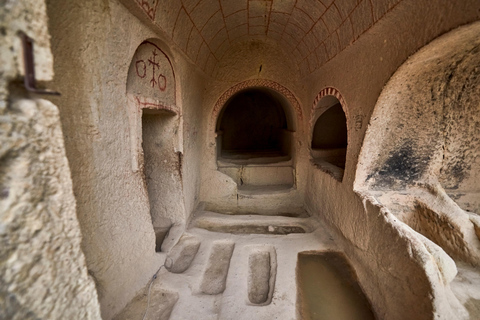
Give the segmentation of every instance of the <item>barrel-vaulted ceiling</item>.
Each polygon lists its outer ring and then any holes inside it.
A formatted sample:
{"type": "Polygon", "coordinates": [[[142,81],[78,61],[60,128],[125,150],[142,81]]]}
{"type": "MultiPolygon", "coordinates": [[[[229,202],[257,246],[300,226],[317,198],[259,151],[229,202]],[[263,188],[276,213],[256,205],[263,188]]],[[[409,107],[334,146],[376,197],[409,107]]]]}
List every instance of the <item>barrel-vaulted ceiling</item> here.
{"type": "Polygon", "coordinates": [[[212,74],[217,63],[231,46],[238,42],[253,39],[272,39],[295,59],[298,65],[309,72],[315,71],[354,41],[402,0],[122,0],[135,4],[142,9],[144,17],[150,20],[167,34],[189,58],[208,74],[212,74]]]}

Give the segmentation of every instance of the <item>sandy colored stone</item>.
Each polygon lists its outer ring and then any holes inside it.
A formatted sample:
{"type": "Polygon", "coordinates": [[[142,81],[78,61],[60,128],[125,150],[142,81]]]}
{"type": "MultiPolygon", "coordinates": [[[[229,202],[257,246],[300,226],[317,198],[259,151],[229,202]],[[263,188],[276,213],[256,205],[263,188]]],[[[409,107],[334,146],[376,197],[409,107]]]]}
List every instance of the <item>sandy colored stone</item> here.
{"type": "Polygon", "coordinates": [[[33,100],[16,98],[9,103],[8,111],[0,115],[2,148],[0,155],[1,168],[0,173],[1,206],[0,227],[0,319],[62,319],[69,318],[100,319],[100,315],[97,294],[93,280],[88,274],[83,253],[80,248],[81,234],[75,212],[75,200],[73,195],[69,169],[65,153],[57,108],[51,102],[40,99],[33,100]]]}
{"type": "Polygon", "coordinates": [[[169,290],[162,289],[159,284],[155,281],[149,290],[150,284],[126,306],[118,315],[113,318],[113,320],[134,320],[145,317],[144,320],[169,320],[172,311],[179,297],[178,294],[169,290]]]}
{"type": "Polygon", "coordinates": [[[202,281],[200,285],[200,289],[204,294],[214,295],[222,293],[225,289],[227,276],[230,264],[230,260],[235,246],[234,242],[218,241],[212,244],[210,256],[202,278],[202,281]]]}
{"type": "Polygon", "coordinates": [[[48,100],[28,96],[19,80],[24,76],[23,54],[19,35],[22,31],[34,40],[35,70],[37,80],[50,81],[53,76],[52,59],[45,1],[4,1],[0,7],[0,198],[0,319],[100,319],[100,311],[94,281],[88,274],[85,258],[80,247],[82,237],[76,214],[75,198],[72,189],[71,172],[67,161],[58,108],[48,100]]]}
{"type": "Polygon", "coordinates": [[[197,253],[201,243],[196,237],[185,235],[183,235],[180,239],[178,243],[170,250],[166,258],[165,266],[168,271],[175,273],[181,273],[187,270],[190,266],[197,253]]]}
{"type": "MultiPolygon", "coordinates": [[[[15,173],[0,190],[2,217],[8,226],[25,222],[25,228],[2,229],[7,239],[28,245],[29,251],[15,256],[7,252],[0,287],[24,292],[31,300],[12,295],[5,310],[19,318],[56,318],[42,315],[45,310],[66,319],[83,317],[65,309],[95,313],[93,283],[84,281],[89,273],[94,278],[103,319],[110,320],[141,292],[193,219],[198,203],[206,202],[231,212],[278,212],[283,208],[305,208],[315,229],[312,233],[267,236],[227,235],[196,229],[197,236],[205,242],[234,240],[250,245],[272,241],[285,247],[279,253],[280,279],[294,277],[295,249],[330,244],[322,230],[330,230],[337,240],[336,246],[348,256],[379,319],[466,319],[479,299],[474,293],[475,281],[465,281],[455,292],[448,287],[466,272],[460,267],[456,277],[453,263],[445,254],[466,260],[476,256],[478,232],[469,220],[480,208],[478,185],[478,69],[476,39],[469,48],[452,41],[438,52],[445,55],[458,49],[465,56],[441,57],[429,50],[401,80],[401,85],[390,91],[388,81],[411,62],[406,60],[442,34],[479,20],[479,0],[442,1],[392,0],[274,1],[114,0],[78,2],[54,0],[5,0],[0,10],[0,115],[8,118],[0,124],[2,160],[22,158],[25,151],[29,161],[1,161],[0,179],[15,173]],[[289,124],[292,161],[288,173],[289,188],[239,188],[239,182],[218,170],[217,120],[226,101],[239,91],[253,87],[266,89],[279,95],[289,124]],[[62,97],[48,97],[59,109],[73,192],[66,196],[64,185],[53,182],[63,158],[44,171],[45,150],[61,148],[59,142],[43,143],[46,132],[30,133],[42,125],[29,101],[19,111],[9,108],[17,99],[38,99],[23,90],[21,51],[17,32],[24,30],[34,39],[38,85],[62,92],[62,97]],[[345,110],[348,138],[344,172],[310,162],[315,107],[329,96],[321,92],[335,92],[345,110]],[[371,160],[380,166],[372,184],[395,186],[387,205],[377,193],[359,188],[373,170],[364,170],[371,160]],[[135,56],[144,41],[151,41],[165,54],[160,61],[149,55],[135,56]],[[423,190],[420,210],[405,202],[404,186],[423,190]],[[44,285],[24,285],[49,276],[47,260],[67,266],[44,285]],[[45,219],[51,215],[79,221],[81,234],[45,219]],[[141,119],[145,103],[152,109],[168,109],[158,122],[141,119]],[[386,124],[394,117],[405,126],[383,126],[391,131],[365,134],[368,125],[386,124]],[[33,248],[55,252],[59,243],[58,256],[75,258],[48,260],[32,253],[33,248]],[[156,252],[156,229],[173,226],[162,244],[162,252],[156,252]],[[456,207],[430,193],[440,185],[456,207]],[[19,171],[33,179],[12,194],[10,184],[20,186],[19,171]],[[13,114],[29,120],[20,127],[7,119],[13,114]],[[174,85],[175,93],[163,91],[163,76],[174,85]],[[138,102],[128,86],[135,78],[134,91],[148,97],[138,102]],[[27,221],[16,219],[17,212],[38,214],[27,221]],[[361,155],[361,145],[378,147],[366,157],[361,155]],[[432,74],[428,82],[418,73],[425,68],[432,74]],[[41,143],[40,149],[18,148],[25,144],[41,143]],[[82,264],[77,242],[81,243],[87,268],[82,264]],[[434,238],[438,245],[423,240],[420,233],[434,238]],[[52,298],[45,298],[45,288],[51,289],[52,298]],[[419,220],[407,220],[415,214],[423,214],[419,220]],[[34,314],[25,305],[43,310],[34,314]],[[384,100],[385,113],[376,112],[384,100]],[[69,204],[77,201],[76,215],[69,204]],[[33,294],[22,289],[40,289],[33,294]],[[5,200],[9,214],[3,214],[5,200]],[[403,131],[412,139],[404,141],[403,131]]],[[[269,306],[249,306],[247,288],[248,255],[243,257],[243,270],[233,254],[223,294],[206,295],[196,292],[208,262],[209,248],[202,245],[195,261],[184,274],[167,273],[168,291],[179,290],[179,319],[215,318],[232,319],[274,318],[295,319],[295,286],[286,280],[275,288],[281,292],[269,306]]],[[[264,182],[262,177],[283,178],[260,170],[252,170],[252,181],[264,182]]]]}
{"type": "MultiPolygon", "coordinates": [[[[434,260],[436,265],[425,267],[426,274],[435,284],[438,273],[444,285],[453,281],[457,275],[456,264],[462,260],[478,267],[480,260],[480,244],[473,221],[477,215],[478,184],[473,182],[480,172],[476,159],[480,145],[475,137],[478,114],[478,64],[480,43],[477,36],[480,29],[479,22],[459,28],[433,41],[405,62],[392,77],[380,95],[370,123],[360,157],[355,185],[359,190],[373,195],[400,223],[404,223],[436,244],[424,242],[425,247],[434,260]],[[456,259],[454,265],[450,257],[456,259]]],[[[455,310],[451,317],[466,318],[467,301],[459,296],[455,298],[448,287],[443,292],[436,290],[435,312],[449,312],[448,308],[455,310]]],[[[408,237],[415,242],[415,233],[408,237]]]]}
{"type": "Polygon", "coordinates": [[[470,219],[473,225],[475,233],[480,241],[480,217],[475,216],[471,216],[470,219]]]}
{"type": "Polygon", "coordinates": [[[270,289],[269,285],[270,277],[270,256],[269,252],[258,252],[250,255],[248,263],[249,263],[248,293],[248,297],[250,302],[256,304],[261,304],[267,301],[270,289]]]}

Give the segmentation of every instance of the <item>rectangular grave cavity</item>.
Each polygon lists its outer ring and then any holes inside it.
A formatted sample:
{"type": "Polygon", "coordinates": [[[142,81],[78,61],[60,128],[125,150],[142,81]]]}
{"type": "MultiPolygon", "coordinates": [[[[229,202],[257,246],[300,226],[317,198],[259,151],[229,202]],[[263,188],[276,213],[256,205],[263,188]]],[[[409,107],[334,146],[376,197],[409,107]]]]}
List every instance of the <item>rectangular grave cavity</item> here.
{"type": "Polygon", "coordinates": [[[297,264],[297,309],[299,313],[299,318],[305,320],[335,319],[336,320],[362,320],[375,319],[372,309],[358,282],[354,271],[344,255],[338,252],[327,252],[307,251],[309,252],[299,252],[297,264]]]}
{"type": "Polygon", "coordinates": [[[230,241],[215,241],[212,245],[209,258],[200,286],[200,291],[206,294],[213,295],[220,294],[225,290],[227,277],[231,259],[235,244],[230,241]]]}
{"type": "Polygon", "coordinates": [[[264,246],[260,247],[254,247],[249,255],[248,266],[248,298],[249,304],[258,305],[267,305],[271,303],[274,291],[276,276],[277,265],[275,248],[272,246],[264,246]]]}

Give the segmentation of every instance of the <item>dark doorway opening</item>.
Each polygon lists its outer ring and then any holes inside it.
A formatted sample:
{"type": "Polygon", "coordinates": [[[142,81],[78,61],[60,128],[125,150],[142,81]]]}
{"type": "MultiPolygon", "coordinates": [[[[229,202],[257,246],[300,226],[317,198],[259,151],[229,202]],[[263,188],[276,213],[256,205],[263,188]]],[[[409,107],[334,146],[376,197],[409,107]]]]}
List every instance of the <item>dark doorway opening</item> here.
{"type": "Polygon", "coordinates": [[[345,148],[347,147],[347,135],[346,116],[339,102],[324,112],[318,119],[315,124],[312,140],[312,149],[322,149],[345,148]]]}
{"type": "Polygon", "coordinates": [[[225,105],[219,116],[217,123],[217,142],[219,147],[218,156],[227,159],[244,159],[257,158],[280,157],[290,156],[290,144],[292,131],[289,130],[288,119],[285,111],[285,107],[280,98],[273,93],[264,89],[256,88],[242,91],[233,96],[225,105]]]}
{"type": "Polygon", "coordinates": [[[313,162],[319,167],[334,175],[337,179],[341,181],[343,177],[343,170],[345,169],[347,145],[348,141],[346,117],[341,104],[335,97],[329,96],[319,102],[327,105],[326,109],[322,107],[324,111],[319,115],[315,123],[313,130],[311,146],[312,158],[313,162]]]}
{"type": "Polygon", "coordinates": [[[177,140],[176,134],[178,126],[176,114],[168,111],[162,111],[143,109],[142,118],[142,134],[143,168],[144,178],[148,195],[150,207],[150,211],[156,239],[156,252],[161,252],[164,240],[170,229],[182,213],[181,200],[182,192],[181,188],[180,163],[181,159],[175,151],[175,144],[177,140]]]}

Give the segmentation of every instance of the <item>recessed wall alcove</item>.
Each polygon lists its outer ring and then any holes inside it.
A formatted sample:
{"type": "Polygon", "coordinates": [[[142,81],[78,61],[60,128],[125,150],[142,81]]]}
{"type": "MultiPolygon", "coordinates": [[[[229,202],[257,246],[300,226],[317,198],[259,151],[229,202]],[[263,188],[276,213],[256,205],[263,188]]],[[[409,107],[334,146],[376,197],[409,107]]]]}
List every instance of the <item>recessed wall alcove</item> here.
{"type": "Polygon", "coordinates": [[[340,100],[335,95],[327,95],[320,98],[313,111],[311,147],[311,159],[313,164],[318,168],[328,173],[338,180],[342,181],[345,167],[347,146],[348,142],[347,119],[340,100]]]}
{"type": "Polygon", "coordinates": [[[253,161],[259,158],[269,158],[273,161],[277,159],[289,159],[291,155],[291,137],[292,131],[288,121],[285,103],[278,94],[263,88],[251,88],[239,92],[229,99],[219,115],[216,128],[217,138],[218,157],[233,160],[253,161]]]}
{"type": "Polygon", "coordinates": [[[460,278],[465,277],[459,261],[480,267],[480,188],[478,182],[480,175],[480,142],[478,138],[480,131],[480,55],[479,22],[449,32],[433,41],[413,55],[396,71],[385,86],[377,101],[359,158],[354,188],[362,193],[372,195],[401,221],[439,246],[448,255],[444,260],[455,259],[460,278]]]}
{"type": "Polygon", "coordinates": [[[128,73],[127,84],[128,113],[130,130],[132,170],[141,176],[144,183],[147,204],[150,208],[150,213],[156,240],[155,247],[156,252],[166,251],[163,241],[166,235],[174,225],[181,225],[184,221],[184,215],[182,183],[182,152],[179,146],[180,116],[180,111],[176,104],[176,84],[174,71],[170,60],[166,53],[162,50],[163,44],[155,39],[151,39],[140,44],[132,59],[128,73]]]}
{"type": "MultiPolygon", "coordinates": [[[[292,94],[286,89],[274,82],[267,82],[267,86],[258,85],[252,86],[246,86],[234,91],[222,103],[215,106],[216,110],[215,124],[217,159],[218,170],[229,176],[236,182],[239,189],[257,188],[262,186],[268,189],[288,189],[295,186],[294,157],[294,150],[293,145],[297,112],[298,104],[291,106],[292,100],[290,96],[286,97],[283,93],[292,94]]],[[[233,86],[230,90],[237,89],[233,86]]]]}
{"type": "Polygon", "coordinates": [[[178,116],[174,113],[170,111],[153,110],[143,109],[142,116],[142,132],[143,176],[148,195],[151,215],[156,239],[155,250],[158,252],[162,251],[162,245],[166,235],[172,226],[178,219],[178,214],[182,211],[178,204],[179,197],[182,193],[180,181],[181,154],[175,152],[175,146],[177,139],[176,133],[178,129],[178,116]]]}

